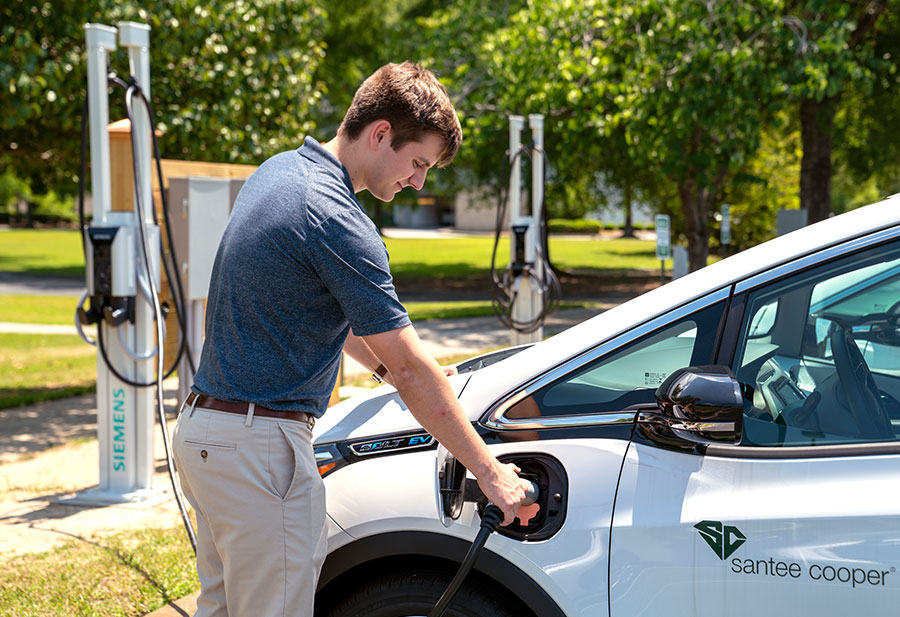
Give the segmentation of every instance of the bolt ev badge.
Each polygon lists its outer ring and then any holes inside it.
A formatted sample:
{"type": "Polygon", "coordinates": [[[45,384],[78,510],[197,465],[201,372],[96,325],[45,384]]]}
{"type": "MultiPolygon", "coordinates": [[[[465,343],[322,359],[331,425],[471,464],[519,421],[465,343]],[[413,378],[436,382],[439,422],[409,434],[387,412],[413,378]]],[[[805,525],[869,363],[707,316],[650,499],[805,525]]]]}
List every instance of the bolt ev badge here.
{"type": "Polygon", "coordinates": [[[430,447],[434,442],[434,438],[426,433],[415,435],[384,439],[359,443],[351,444],[350,447],[354,454],[361,456],[391,451],[407,450],[412,449],[430,447]]]}
{"type": "Polygon", "coordinates": [[[718,521],[711,521],[705,520],[693,526],[699,531],[701,536],[713,550],[719,558],[723,560],[727,558],[743,544],[746,540],[746,536],[735,526],[727,526],[718,521]]]}

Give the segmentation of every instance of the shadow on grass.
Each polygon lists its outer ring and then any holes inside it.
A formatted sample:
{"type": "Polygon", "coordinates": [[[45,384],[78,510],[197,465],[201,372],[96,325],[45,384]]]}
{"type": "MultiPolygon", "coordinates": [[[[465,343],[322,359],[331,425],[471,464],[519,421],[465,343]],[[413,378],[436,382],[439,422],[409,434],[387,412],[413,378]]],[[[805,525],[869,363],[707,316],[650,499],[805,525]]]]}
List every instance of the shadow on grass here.
{"type": "MultiPolygon", "coordinates": [[[[179,598],[173,597],[166,585],[160,581],[140,563],[135,551],[125,551],[121,546],[117,546],[90,539],[81,535],[61,530],[51,530],[57,533],[83,543],[91,545],[107,553],[122,565],[136,573],[150,585],[159,595],[163,605],[169,605],[180,614],[188,617],[187,613],[172,603],[179,598]]],[[[115,541],[115,535],[111,538],[115,541]]]]}

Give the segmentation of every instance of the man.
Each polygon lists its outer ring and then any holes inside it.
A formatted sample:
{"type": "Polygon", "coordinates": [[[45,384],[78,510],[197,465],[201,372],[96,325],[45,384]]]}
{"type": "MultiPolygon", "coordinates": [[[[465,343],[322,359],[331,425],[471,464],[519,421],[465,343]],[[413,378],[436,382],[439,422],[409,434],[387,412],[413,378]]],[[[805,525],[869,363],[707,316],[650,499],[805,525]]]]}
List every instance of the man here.
{"type": "Polygon", "coordinates": [[[461,142],[461,129],[448,95],[433,74],[409,62],[383,66],[360,86],[335,138],[323,145],[308,137],[298,150],[278,154],[262,164],[241,189],[216,257],[208,299],[205,340],[198,372],[175,429],[174,450],[183,490],[197,513],[197,568],[201,583],[197,617],[311,617],[318,574],[326,552],[324,486],[317,472],[311,441],[313,418],[323,415],[336,378],[342,349],[395,385],[416,419],[474,473],[487,497],[504,510],[506,524],[511,523],[525,492],[514,466],[499,463],[473,429],[459,405],[443,371],[422,346],[394,290],[384,243],[354,195],[365,189],[386,202],[405,186],[422,189],[428,168],[450,164],[461,142]]]}

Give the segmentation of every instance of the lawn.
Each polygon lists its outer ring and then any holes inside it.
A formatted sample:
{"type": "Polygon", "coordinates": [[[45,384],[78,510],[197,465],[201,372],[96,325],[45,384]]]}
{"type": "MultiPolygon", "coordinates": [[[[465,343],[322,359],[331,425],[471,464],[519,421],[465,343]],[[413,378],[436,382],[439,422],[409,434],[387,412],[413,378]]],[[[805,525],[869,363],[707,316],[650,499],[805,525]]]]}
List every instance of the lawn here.
{"type": "Polygon", "coordinates": [[[74,314],[78,298],[72,296],[33,295],[0,295],[0,322],[8,322],[57,325],[74,325],[74,314]]]}
{"type": "MultiPolygon", "coordinates": [[[[417,238],[389,238],[385,240],[390,256],[392,273],[399,280],[406,278],[452,278],[465,279],[488,276],[493,245],[493,237],[473,237],[425,239],[417,238]]],[[[35,230],[0,230],[0,270],[40,275],[84,276],[84,265],[80,235],[77,231],[35,230]]],[[[555,266],[566,270],[589,271],[648,271],[658,269],[659,263],[655,257],[655,242],[635,239],[554,238],[550,237],[550,254],[555,266]]],[[[507,238],[501,238],[497,253],[497,267],[505,267],[509,257],[509,247],[507,238]]]]}
{"type": "Polygon", "coordinates": [[[80,232],[71,230],[1,230],[0,235],[0,271],[32,274],[46,276],[50,275],[61,276],[84,276],[84,262],[80,232]]]}
{"type": "MultiPolygon", "coordinates": [[[[494,238],[484,237],[465,238],[413,239],[408,238],[386,239],[386,245],[389,253],[392,274],[399,280],[406,278],[471,278],[488,277],[494,238]]],[[[646,272],[660,268],[655,255],[655,242],[635,239],[623,239],[555,238],[551,236],[549,244],[550,256],[555,266],[568,271],[607,271],[619,273],[630,271],[646,272]]],[[[509,259],[509,244],[507,238],[501,238],[497,251],[496,264],[498,268],[505,268],[509,259]]]]}
{"type": "Polygon", "coordinates": [[[177,527],[169,529],[149,529],[120,533],[95,539],[69,541],[55,550],[10,558],[0,564],[0,617],[48,617],[65,615],[69,617],[140,617],[199,588],[192,552],[184,528],[177,527]]]}
{"type": "Polygon", "coordinates": [[[0,333],[0,409],[89,392],[95,390],[96,374],[96,350],[74,335],[48,335],[0,333]]]}

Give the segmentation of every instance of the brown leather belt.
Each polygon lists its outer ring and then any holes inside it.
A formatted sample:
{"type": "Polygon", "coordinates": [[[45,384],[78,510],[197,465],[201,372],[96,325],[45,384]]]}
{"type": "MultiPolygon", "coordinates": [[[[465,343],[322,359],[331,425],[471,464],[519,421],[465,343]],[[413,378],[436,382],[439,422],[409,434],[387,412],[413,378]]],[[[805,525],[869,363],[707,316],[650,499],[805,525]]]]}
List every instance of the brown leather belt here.
{"type": "MultiPolygon", "coordinates": [[[[249,409],[249,403],[225,401],[209,396],[201,395],[191,392],[186,399],[185,406],[189,408],[193,407],[246,415],[249,409]]],[[[315,422],[315,417],[306,412],[296,411],[284,411],[274,410],[255,404],[254,411],[254,416],[292,420],[307,423],[311,429],[315,422]]]]}

